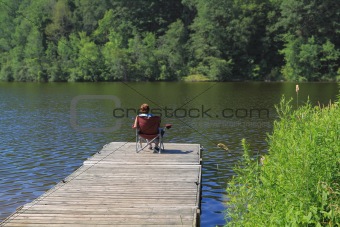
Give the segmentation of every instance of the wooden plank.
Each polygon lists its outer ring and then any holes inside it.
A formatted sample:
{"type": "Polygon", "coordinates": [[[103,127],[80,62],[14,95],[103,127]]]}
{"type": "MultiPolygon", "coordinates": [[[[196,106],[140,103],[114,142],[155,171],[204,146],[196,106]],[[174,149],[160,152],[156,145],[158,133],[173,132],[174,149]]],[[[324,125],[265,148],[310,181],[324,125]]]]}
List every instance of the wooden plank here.
{"type": "Polygon", "coordinates": [[[166,150],[160,154],[151,152],[147,150],[139,153],[135,153],[135,143],[116,142],[105,145],[101,151],[85,161],[84,165],[44,194],[14,213],[3,222],[0,226],[59,226],[68,227],[85,226],[199,226],[199,216],[201,185],[201,159],[200,148],[199,144],[165,144],[166,150]]]}

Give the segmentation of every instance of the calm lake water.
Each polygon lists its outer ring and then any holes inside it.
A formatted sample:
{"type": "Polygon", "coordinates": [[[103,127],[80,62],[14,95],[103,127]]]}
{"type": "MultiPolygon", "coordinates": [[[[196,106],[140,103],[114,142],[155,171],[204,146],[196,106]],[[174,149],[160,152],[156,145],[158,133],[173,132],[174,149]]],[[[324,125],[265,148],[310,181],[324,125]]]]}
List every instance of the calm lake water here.
{"type": "Polygon", "coordinates": [[[168,82],[159,83],[51,83],[47,84],[33,83],[0,83],[0,154],[0,221],[13,212],[20,206],[33,200],[81,166],[83,161],[94,154],[106,144],[113,141],[134,141],[134,132],[131,128],[135,109],[143,103],[148,103],[155,113],[162,115],[163,123],[173,123],[173,128],[166,134],[165,142],[198,143],[204,147],[203,156],[203,181],[201,226],[221,226],[225,224],[224,216],[226,196],[225,189],[233,174],[232,168],[242,156],[241,139],[245,137],[252,147],[254,157],[267,152],[266,133],[270,133],[276,116],[274,105],[278,104],[282,95],[293,99],[294,106],[303,104],[309,98],[313,104],[326,104],[331,100],[335,100],[339,90],[337,83],[301,83],[298,101],[295,92],[295,83],[222,83],[204,82],[200,83],[168,82]],[[228,146],[228,152],[216,146],[219,142],[228,146]]]}

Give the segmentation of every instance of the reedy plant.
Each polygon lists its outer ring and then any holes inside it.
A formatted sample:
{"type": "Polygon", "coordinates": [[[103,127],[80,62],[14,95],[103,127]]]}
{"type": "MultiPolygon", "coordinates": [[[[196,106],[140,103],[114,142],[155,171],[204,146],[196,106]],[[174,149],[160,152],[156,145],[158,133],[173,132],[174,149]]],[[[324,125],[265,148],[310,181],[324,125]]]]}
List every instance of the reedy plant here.
{"type": "Polygon", "coordinates": [[[320,106],[314,107],[308,102],[293,112],[291,101],[286,101],[284,97],[276,108],[280,119],[275,121],[272,135],[268,135],[268,142],[269,150],[267,155],[262,158],[262,164],[256,159],[251,159],[249,145],[243,140],[244,158],[235,169],[236,175],[229,184],[227,190],[229,199],[227,211],[227,226],[340,226],[340,178],[339,174],[340,168],[340,112],[339,103],[330,104],[322,109],[320,106]]]}

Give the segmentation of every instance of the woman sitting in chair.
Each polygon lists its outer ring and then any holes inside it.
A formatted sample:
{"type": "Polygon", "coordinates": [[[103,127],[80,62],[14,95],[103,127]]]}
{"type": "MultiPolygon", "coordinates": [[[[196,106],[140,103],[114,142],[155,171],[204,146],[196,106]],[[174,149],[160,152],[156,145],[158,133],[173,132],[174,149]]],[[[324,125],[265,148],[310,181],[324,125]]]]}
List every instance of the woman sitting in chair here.
{"type": "MultiPolygon", "coordinates": [[[[154,116],[153,115],[149,113],[150,109],[148,104],[142,104],[140,108],[139,113],[136,117],[135,120],[133,127],[133,128],[137,128],[139,127],[138,122],[138,117],[145,117],[149,118],[154,116]]],[[[154,149],[157,151],[159,150],[159,146],[158,148],[159,143],[159,139],[155,139],[154,141],[155,145],[154,149]]],[[[151,143],[150,144],[149,149],[151,150],[153,149],[151,143]]]]}

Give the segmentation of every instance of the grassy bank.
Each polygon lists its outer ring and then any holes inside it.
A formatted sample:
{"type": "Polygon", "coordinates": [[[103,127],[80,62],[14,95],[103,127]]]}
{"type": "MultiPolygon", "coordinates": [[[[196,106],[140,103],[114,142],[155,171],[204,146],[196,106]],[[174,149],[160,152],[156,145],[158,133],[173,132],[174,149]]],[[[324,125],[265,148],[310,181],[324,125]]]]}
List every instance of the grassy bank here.
{"type": "Polygon", "coordinates": [[[210,80],[206,77],[200,74],[193,74],[195,75],[190,75],[183,78],[182,80],[188,82],[199,82],[208,81],[210,80]]]}
{"type": "Polygon", "coordinates": [[[339,102],[325,107],[313,107],[309,104],[301,107],[297,110],[292,110],[292,104],[283,99],[277,108],[280,119],[274,123],[274,131],[268,138],[269,151],[267,155],[253,159],[249,145],[243,140],[244,153],[243,160],[235,169],[236,175],[229,184],[227,190],[229,198],[227,213],[227,226],[340,226],[340,114],[339,102]]]}

